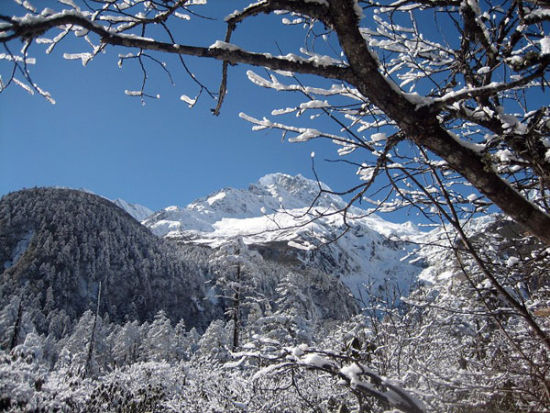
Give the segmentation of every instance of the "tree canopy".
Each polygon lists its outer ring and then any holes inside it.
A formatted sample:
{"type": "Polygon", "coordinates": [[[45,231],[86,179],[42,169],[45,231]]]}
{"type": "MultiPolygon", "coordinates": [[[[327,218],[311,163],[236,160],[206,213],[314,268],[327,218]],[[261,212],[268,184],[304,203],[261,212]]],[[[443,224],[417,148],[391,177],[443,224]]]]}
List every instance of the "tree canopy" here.
{"type": "MultiPolygon", "coordinates": [[[[142,89],[125,93],[146,98],[147,63],[159,64],[168,72],[177,69],[164,66],[161,54],[176,54],[189,79],[217,98],[216,115],[221,110],[230,65],[245,64],[270,69],[268,77],[249,70],[249,79],[259,86],[282,92],[299,92],[305,99],[298,107],[274,108],[271,118],[244,113],[240,116],[252,123],[254,129],[278,129],[291,140],[330,139],[338,146],[341,156],[359,150],[366,162],[348,161],[355,164],[360,182],[349,189],[355,200],[364,198],[377,176],[386,175],[384,203],[375,202],[376,209],[437,203],[450,195],[456,204],[464,204],[463,212],[478,211],[493,203],[546,244],[550,243],[548,184],[550,177],[550,119],[545,97],[550,59],[550,37],[546,34],[550,17],[550,4],[547,0],[486,2],[476,0],[394,1],[338,0],[262,0],[225,14],[225,36],[209,45],[200,44],[201,36],[179,40],[176,30],[191,19],[207,19],[208,7],[234,8],[235,4],[208,5],[202,0],[151,1],[141,0],[62,0],[48,8],[38,9],[28,1],[16,0],[26,10],[18,16],[0,15],[0,40],[5,51],[0,56],[12,68],[2,82],[2,89],[15,84],[51,99],[50,94],[32,81],[28,65],[33,63],[34,43],[47,45],[46,53],[61,45],[69,34],[82,39],[82,52],[63,54],[66,59],[80,59],[85,64],[111,45],[130,52],[120,54],[119,65],[130,59],[139,62],[145,74],[142,89]],[[276,55],[266,52],[251,52],[231,42],[235,30],[245,30],[248,21],[266,13],[281,21],[281,32],[293,26],[303,27],[304,46],[294,53],[276,55]],[[219,91],[214,95],[189,68],[184,59],[186,55],[217,59],[224,62],[219,91]],[[291,120],[288,114],[315,111],[334,120],[335,131],[316,129],[314,120],[291,120]],[[450,189],[458,180],[473,185],[480,196],[450,189]],[[430,198],[430,186],[443,178],[446,184],[446,192],[430,198]],[[311,79],[308,74],[331,81],[321,88],[311,79]],[[271,119],[278,116],[285,120],[278,122],[271,119]]],[[[195,100],[183,95],[182,99],[193,105],[195,100]]]]}
{"type": "MultiPolygon", "coordinates": [[[[117,394],[132,394],[136,373],[163,382],[158,391],[146,391],[142,405],[149,407],[164,390],[181,405],[226,410],[248,403],[249,410],[271,410],[280,403],[300,411],[340,403],[340,410],[375,411],[386,411],[389,406],[417,412],[423,408],[386,377],[398,378],[408,388],[416,388],[423,401],[434,411],[547,409],[549,405],[548,356],[550,348],[548,282],[550,231],[550,114],[547,95],[550,58],[550,0],[275,0],[219,2],[200,0],[64,0],[52,1],[14,0],[21,6],[19,14],[0,16],[0,91],[15,85],[54,101],[45,85],[34,83],[31,66],[37,53],[61,50],[65,59],[87,63],[109,49],[118,53],[118,66],[134,64],[142,74],[142,85],[124,93],[142,100],[156,97],[150,81],[159,68],[170,77],[178,71],[188,78],[188,93],[180,98],[192,107],[200,96],[215,99],[214,116],[222,111],[232,65],[246,65],[248,79],[258,87],[293,96],[286,107],[274,107],[271,113],[240,113],[254,130],[277,130],[292,143],[321,139],[333,142],[342,162],[354,167],[357,176],[344,184],[351,203],[371,202],[371,211],[387,211],[414,206],[429,219],[440,218],[453,224],[430,237],[425,258],[432,282],[421,283],[398,307],[391,299],[401,299],[401,292],[385,291],[389,298],[374,296],[363,314],[371,318],[323,325],[313,338],[314,312],[329,301],[343,314],[344,295],[337,301],[324,291],[337,289],[322,276],[315,283],[324,285],[312,300],[313,272],[302,273],[269,266],[262,270],[237,247],[238,252],[222,251],[208,263],[213,273],[226,269],[218,278],[219,298],[225,300],[227,323],[215,319],[202,336],[180,324],[175,329],[161,312],[150,325],[131,322],[119,327],[100,320],[93,349],[82,341],[81,329],[90,325],[90,313],[85,313],[72,332],[55,344],[32,333],[20,344],[29,326],[27,310],[16,299],[4,308],[0,322],[15,346],[13,354],[23,358],[43,356],[50,366],[56,357],[61,389],[71,368],[82,368],[84,350],[90,348],[98,374],[129,363],[129,375],[112,374],[110,391],[115,406],[117,394]],[[256,19],[268,18],[283,44],[252,50],[240,40],[256,19]],[[464,225],[464,219],[489,210],[494,204],[544,244],[538,243],[506,221],[464,225]],[[217,60],[221,67],[219,82],[211,86],[190,63],[191,58],[217,60]],[[135,364],[146,362],[159,362],[190,358],[176,369],[164,364],[135,364]],[[261,283],[271,279],[270,295],[261,283]],[[224,20],[210,20],[212,13],[225,16],[224,20]],[[111,345],[112,357],[99,349],[111,345]],[[181,33],[190,24],[198,31],[181,33]],[[332,122],[318,122],[321,115],[332,122]],[[231,355],[238,360],[224,364],[231,355]]],[[[30,367],[16,358],[1,360],[0,373],[15,388],[13,376],[30,367]]],[[[66,317],[59,313],[48,326],[53,331],[65,331],[66,317]]],[[[54,305],[54,289],[50,289],[44,308],[54,305]]],[[[32,374],[26,375],[38,393],[42,387],[32,374]]],[[[72,396],[89,409],[87,398],[72,396]]],[[[56,401],[58,390],[42,402],[56,401]]]]}

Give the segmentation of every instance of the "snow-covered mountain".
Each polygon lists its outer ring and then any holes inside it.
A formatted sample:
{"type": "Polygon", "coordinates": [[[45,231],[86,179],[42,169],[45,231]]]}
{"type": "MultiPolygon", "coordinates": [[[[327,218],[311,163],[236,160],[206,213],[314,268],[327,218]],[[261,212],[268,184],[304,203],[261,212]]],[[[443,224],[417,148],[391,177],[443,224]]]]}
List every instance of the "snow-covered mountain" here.
{"type": "MultiPolygon", "coordinates": [[[[295,177],[278,173],[264,176],[256,183],[251,185],[246,189],[225,188],[195,201],[183,208],[172,206],[156,213],[143,223],[159,236],[189,236],[193,233],[214,233],[223,220],[263,217],[276,211],[297,209],[307,207],[313,200],[318,192],[317,183],[299,175],[295,177]]],[[[316,205],[320,207],[343,207],[343,201],[339,198],[325,195],[318,200],[316,205]]],[[[211,238],[217,238],[221,234],[215,235],[211,238]]]]}
{"type": "Polygon", "coordinates": [[[367,216],[364,210],[355,207],[349,208],[346,220],[350,227],[346,227],[343,215],[337,212],[347,205],[341,197],[324,193],[319,197],[319,188],[327,186],[301,176],[291,176],[280,173],[274,173],[263,177],[246,189],[225,188],[200,199],[183,208],[172,206],[156,213],[142,222],[156,234],[186,244],[200,244],[215,248],[237,237],[242,237],[244,242],[262,253],[263,257],[278,261],[293,262],[297,265],[315,267],[342,280],[360,300],[365,298],[384,284],[389,283],[405,293],[421,271],[421,259],[411,264],[413,258],[409,257],[415,247],[412,241],[423,235],[412,223],[397,224],[386,221],[374,215],[367,216]]]}
{"type": "Polygon", "coordinates": [[[143,221],[154,213],[152,210],[142,205],[128,202],[120,198],[115,199],[117,200],[112,200],[113,203],[130,214],[134,218],[138,221],[143,221]]]}
{"type": "MultiPolygon", "coordinates": [[[[223,238],[238,235],[247,237],[266,230],[272,232],[279,227],[285,230],[291,225],[300,225],[318,215],[327,215],[345,207],[346,203],[341,197],[325,193],[318,197],[320,187],[331,190],[327,185],[306,178],[300,175],[295,176],[279,173],[265,175],[256,183],[252,184],[246,189],[225,188],[193,202],[186,207],[170,206],[161,211],[155,213],[142,222],[158,236],[188,238],[198,242],[213,244],[223,242],[223,238]]],[[[352,206],[349,211],[349,217],[354,222],[360,221],[371,229],[384,235],[405,239],[420,233],[413,223],[395,224],[373,215],[367,217],[364,210],[352,206]]],[[[266,239],[280,239],[282,234],[278,233],[270,236],[266,234],[266,239]]]]}
{"type": "Polygon", "coordinates": [[[64,186],[55,186],[52,188],[59,189],[64,189],[75,190],[86,193],[100,196],[110,201],[125,211],[129,214],[135,219],[139,222],[143,221],[154,213],[154,211],[142,205],[134,203],[130,203],[120,198],[113,200],[98,194],[91,190],[86,188],[75,188],[64,186]]]}

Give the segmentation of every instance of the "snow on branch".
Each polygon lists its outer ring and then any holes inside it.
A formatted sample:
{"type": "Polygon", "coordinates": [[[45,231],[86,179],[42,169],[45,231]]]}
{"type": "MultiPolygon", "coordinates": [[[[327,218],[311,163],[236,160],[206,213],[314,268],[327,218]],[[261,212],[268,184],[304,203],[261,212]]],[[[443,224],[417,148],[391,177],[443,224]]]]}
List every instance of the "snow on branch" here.
{"type": "Polygon", "coordinates": [[[297,84],[289,84],[287,85],[280,82],[274,74],[270,74],[270,78],[269,80],[259,75],[252,70],[248,70],[246,73],[249,80],[256,85],[262,87],[273,89],[277,91],[297,91],[302,92],[307,95],[330,96],[341,96],[350,98],[356,101],[364,101],[364,97],[354,88],[340,84],[333,84],[329,89],[297,84]]]}
{"type": "MultiPolygon", "coordinates": [[[[264,355],[261,348],[255,351],[250,351],[244,356],[258,358],[268,362],[269,364],[255,373],[252,378],[254,382],[266,376],[272,376],[295,369],[303,369],[327,373],[356,392],[373,397],[393,407],[407,413],[424,413],[424,408],[421,402],[409,392],[395,382],[383,377],[359,362],[344,354],[335,353],[328,351],[317,350],[310,348],[304,344],[294,347],[283,348],[278,355],[268,354],[264,355]]],[[[242,357],[244,353],[239,353],[234,356],[242,357]]]]}
{"type": "Polygon", "coordinates": [[[511,90],[525,86],[542,75],[546,68],[546,64],[539,69],[530,75],[529,75],[508,83],[502,82],[493,82],[487,85],[475,88],[470,87],[466,87],[460,90],[450,92],[441,97],[432,99],[424,104],[424,105],[441,107],[455,103],[465,99],[471,99],[486,96],[491,96],[503,91],[511,90]]]}
{"type": "Polygon", "coordinates": [[[350,142],[350,140],[338,135],[324,133],[312,128],[297,127],[271,121],[265,117],[260,120],[241,112],[239,117],[253,124],[252,130],[257,131],[267,129],[278,129],[287,132],[293,132],[297,134],[297,136],[288,139],[289,142],[304,142],[320,137],[329,139],[340,142],[350,142]]]}
{"type": "Polygon", "coordinates": [[[27,15],[23,18],[11,20],[10,24],[0,28],[0,41],[4,43],[16,38],[34,37],[35,33],[42,33],[53,28],[68,25],[76,25],[95,33],[100,36],[102,42],[106,44],[138,48],[144,50],[152,50],[169,53],[212,58],[229,62],[233,64],[242,63],[266,67],[273,69],[312,74],[330,78],[343,79],[349,78],[350,74],[347,68],[339,65],[327,64],[326,60],[315,56],[307,59],[290,54],[285,56],[273,56],[268,54],[248,52],[236,47],[230,47],[222,42],[217,42],[208,47],[193,46],[156,41],[155,39],[122,32],[116,26],[112,28],[92,20],[90,13],[73,10],[64,10],[64,11],[46,16],[39,16],[27,15]]]}
{"type": "Polygon", "coordinates": [[[89,61],[93,58],[93,54],[91,53],[64,53],[62,58],[69,60],[76,60],[80,59],[83,66],[86,66],[89,61]]]}

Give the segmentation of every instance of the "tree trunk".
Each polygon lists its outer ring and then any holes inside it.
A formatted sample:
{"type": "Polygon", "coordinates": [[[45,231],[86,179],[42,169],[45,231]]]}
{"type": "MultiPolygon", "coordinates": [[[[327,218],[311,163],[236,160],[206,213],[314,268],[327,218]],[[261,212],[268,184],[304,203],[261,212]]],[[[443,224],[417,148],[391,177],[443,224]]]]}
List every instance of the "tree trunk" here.
{"type": "Polygon", "coordinates": [[[14,326],[12,335],[9,346],[9,350],[12,350],[17,344],[17,343],[21,328],[23,310],[22,312],[22,301],[23,300],[19,299],[17,314],[14,326]]]}
{"type": "Polygon", "coordinates": [[[237,271],[237,275],[238,285],[237,289],[234,293],[233,302],[233,332],[232,349],[234,350],[238,348],[240,339],[239,340],[240,330],[240,299],[241,301],[240,293],[241,285],[240,287],[241,277],[241,268],[238,264],[237,271]]]}
{"type": "Polygon", "coordinates": [[[441,126],[435,114],[431,112],[428,106],[420,107],[416,102],[412,102],[393,84],[379,72],[379,63],[369,50],[366,43],[359,30],[357,18],[353,8],[355,3],[351,0],[331,0],[330,4],[333,24],[343,50],[354,74],[354,78],[351,82],[360,92],[377,106],[403,130],[408,138],[418,145],[426,148],[446,161],[450,167],[467,179],[472,185],[491,200],[505,213],[544,243],[550,246],[550,217],[521,195],[497,174],[491,167],[484,163],[481,154],[463,145],[448,131],[441,126]]]}

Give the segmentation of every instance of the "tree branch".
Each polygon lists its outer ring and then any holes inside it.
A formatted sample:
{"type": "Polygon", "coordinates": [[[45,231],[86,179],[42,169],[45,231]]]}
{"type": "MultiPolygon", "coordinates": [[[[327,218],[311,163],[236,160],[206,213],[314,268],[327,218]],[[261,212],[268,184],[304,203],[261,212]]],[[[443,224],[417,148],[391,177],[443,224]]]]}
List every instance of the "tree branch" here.
{"type": "Polygon", "coordinates": [[[484,162],[482,156],[462,143],[441,125],[435,114],[428,109],[411,101],[389,80],[378,71],[378,62],[369,50],[359,30],[352,0],[339,1],[331,0],[331,12],[340,43],[348,59],[351,69],[355,76],[352,82],[362,94],[366,96],[391,118],[392,118],[411,140],[435,153],[447,162],[449,166],[463,176],[507,214],[546,244],[550,245],[550,217],[522,196],[498,175],[491,167],[484,162]]]}
{"type": "Polygon", "coordinates": [[[102,42],[106,44],[150,50],[174,54],[211,58],[228,62],[232,64],[249,64],[253,66],[266,67],[273,70],[283,70],[316,75],[327,78],[345,80],[349,79],[351,74],[346,66],[320,64],[313,59],[299,58],[295,56],[274,56],[267,54],[249,52],[228,44],[217,43],[209,47],[203,47],[161,42],[149,38],[136,36],[131,34],[118,33],[92,21],[80,13],[72,11],[65,11],[46,17],[38,17],[26,19],[22,23],[12,19],[10,26],[0,28],[0,42],[4,43],[17,38],[33,38],[53,28],[66,25],[74,25],[82,27],[100,36],[102,42]]]}

